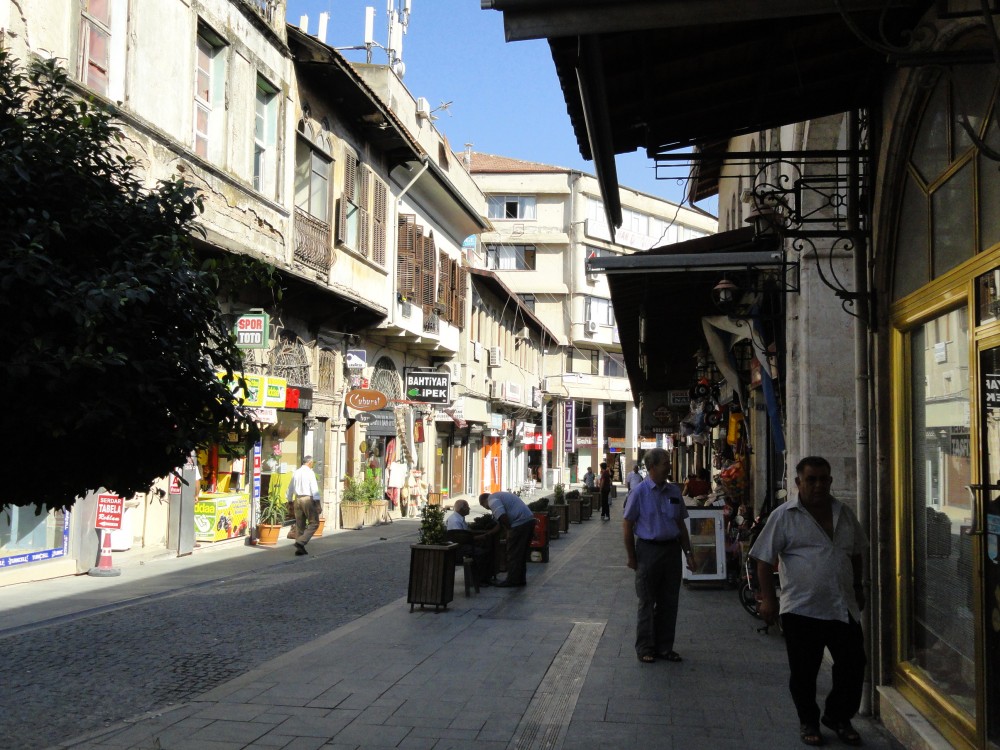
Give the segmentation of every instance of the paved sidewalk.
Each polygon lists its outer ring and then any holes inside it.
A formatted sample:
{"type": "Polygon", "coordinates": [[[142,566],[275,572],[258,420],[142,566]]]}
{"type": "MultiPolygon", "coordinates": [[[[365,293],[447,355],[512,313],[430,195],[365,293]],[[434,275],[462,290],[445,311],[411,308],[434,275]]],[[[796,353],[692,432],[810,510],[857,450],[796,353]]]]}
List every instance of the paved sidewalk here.
{"type": "MultiPolygon", "coordinates": [[[[403,591],[400,599],[179,706],[165,708],[59,744],[60,749],[233,750],[240,748],[498,748],[640,748],[736,750],[800,748],[798,725],[788,694],[784,647],[779,635],[756,633],[758,623],[743,611],[733,590],[690,587],[682,592],[676,649],[685,658],[682,663],[639,664],[633,648],[635,599],[631,573],[624,565],[620,523],[595,520],[571,526],[571,533],[551,543],[549,564],[530,564],[526,589],[487,588],[465,599],[459,568],[455,600],[446,611],[410,610],[403,591]]],[[[877,723],[860,717],[855,723],[870,748],[899,748],[877,723]]],[[[391,533],[414,533],[416,524],[393,524],[391,533]]],[[[826,665],[820,684],[824,689],[830,669],[826,665]]]]}

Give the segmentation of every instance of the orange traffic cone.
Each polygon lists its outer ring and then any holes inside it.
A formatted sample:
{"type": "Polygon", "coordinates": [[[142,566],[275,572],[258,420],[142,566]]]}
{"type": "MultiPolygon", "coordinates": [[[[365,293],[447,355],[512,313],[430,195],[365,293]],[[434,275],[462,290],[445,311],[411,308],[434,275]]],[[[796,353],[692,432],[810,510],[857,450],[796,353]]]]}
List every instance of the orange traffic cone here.
{"type": "Polygon", "coordinates": [[[111,531],[106,528],[103,532],[102,541],[98,566],[92,568],[88,571],[88,575],[100,577],[112,577],[121,575],[121,571],[112,567],[111,531]]]}

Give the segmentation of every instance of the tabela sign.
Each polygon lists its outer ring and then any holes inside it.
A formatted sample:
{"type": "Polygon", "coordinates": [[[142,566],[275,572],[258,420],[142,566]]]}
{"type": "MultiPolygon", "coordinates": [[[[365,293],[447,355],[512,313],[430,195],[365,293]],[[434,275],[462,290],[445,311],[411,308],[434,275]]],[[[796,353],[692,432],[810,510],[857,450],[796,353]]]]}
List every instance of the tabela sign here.
{"type": "Polygon", "coordinates": [[[98,501],[95,528],[115,530],[121,529],[124,502],[122,498],[114,494],[99,494],[98,501]]]}
{"type": "Polygon", "coordinates": [[[433,404],[450,404],[450,399],[449,387],[450,383],[450,374],[446,372],[434,371],[406,371],[405,376],[405,390],[407,399],[418,402],[433,404]]]}
{"type": "Polygon", "coordinates": [[[388,402],[386,395],[379,391],[371,389],[356,389],[348,392],[345,399],[345,404],[350,408],[360,411],[375,411],[384,408],[388,402]]]}

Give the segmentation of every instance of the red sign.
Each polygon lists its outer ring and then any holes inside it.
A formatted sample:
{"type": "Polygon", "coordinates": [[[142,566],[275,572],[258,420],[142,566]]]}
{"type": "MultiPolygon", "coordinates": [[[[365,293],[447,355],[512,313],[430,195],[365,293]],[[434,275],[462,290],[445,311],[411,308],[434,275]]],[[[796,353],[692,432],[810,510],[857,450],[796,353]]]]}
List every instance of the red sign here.
{"type": "Polygon", "coordinates": [[[97,514],[95,528],[117,530],[121,528],[123,509],[123,499],[117,495],[111,494],[99,494],[98,499],[97,514]]]}
{"type": "Polygon", "coordinates": [[[345,402],[348,407],[361,411],[376,411],[384,408],[388,402],[386,395],[379,391],[371,389],[358,389],[349,391],[346,396],[345,402]]]}
{"type": "Polygon", "coordinates": [[[176,474],[172,474],[170,477],[169,488],[169,495],[179,495],[182,493],[181,482],[180,476],[176,474]]]}

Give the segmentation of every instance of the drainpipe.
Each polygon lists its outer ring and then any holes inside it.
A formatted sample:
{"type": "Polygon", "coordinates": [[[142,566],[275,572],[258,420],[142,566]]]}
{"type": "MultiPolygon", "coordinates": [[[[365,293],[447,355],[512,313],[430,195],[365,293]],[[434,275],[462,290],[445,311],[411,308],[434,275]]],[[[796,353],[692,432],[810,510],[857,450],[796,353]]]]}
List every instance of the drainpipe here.
{"type": "MultiPolygon", "coordinates": [[[[872,680],[872,666],[877,660],[879,646],[872,639],[873,611],[876,605],[872,598],[871,571],[877,558],[877,523],[873,523],[874,517],[870,500],[870,423],[869,404],[870,370],[868,332],[869,308],[867,262],[867,236],[861,231],[859,219],[860,203],[860,172],[857,158],[850,158],[848,170],[848,224],[850,235],[854,240],[854,260],[855,315],[854,324],[856,426],[857,515],[869,539],[869,570],[865,588],[868,599],[861,623],[870,652],[863,689],[862,708],[870,717],[874,711],[874,700],[872,680]]],[[[859,113],[854,109],[849,115],[849,136],[850,149],[855,152],[860,150],[859,113]]]]}
{"type": "Polygon", "coordinates": [[[425,154],[420,160],[422,165],[421,169],[417,172],[401,191],[395,196],[397,201],[401,199],[429,167],[429,159],[425,154]]]}

